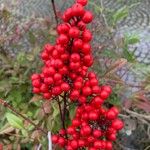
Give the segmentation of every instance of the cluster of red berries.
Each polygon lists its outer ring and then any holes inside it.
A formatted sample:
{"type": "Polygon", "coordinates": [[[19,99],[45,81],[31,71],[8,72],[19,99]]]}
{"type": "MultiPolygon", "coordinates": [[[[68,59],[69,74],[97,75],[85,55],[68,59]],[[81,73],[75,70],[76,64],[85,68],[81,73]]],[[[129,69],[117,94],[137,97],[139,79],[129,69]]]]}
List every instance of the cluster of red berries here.
{"type": "Polygon", "coordinates": [[[123,128],[123,124],[121,120],[117,118],[118,114],[119,113],[117,108],[115,107],[110,108],[112,109],[107,109],[100,106],[101,105],[95,105],[92,100],[89,104],[85,104],[78,107],[76,111],[75,118],[72,120],[72,124],[65,130],[60,130],[59,134],[55,135],[53,135],[52,139],[53,143],[57,144],[61,147],[65,147],[66,149],[67,150],[75,150],[83,148],[88,148],[88,150],[112,150],[112,142],[116,140],[116,135],[117,131],[123,128]],[[67,137],[66,139],[66,135],[67,133],[67,137]]]}
{"type": "Polygon", "coordinates": [[[71,125],[65,130],[64,129],[60,130],[59,134],[53,135],[52,140],[54,144],[57,144],[61,147],[63,147],[68,150],[76,150],[82,148],[87,148],[90,150],[96,150],[101,149],[112,150],[112,141],[116,140],[116,132],[124,126],[121,120],[117,119],[118,113],[119,113],[117,108],[113,107],[109,109],[101,106],[111,93],[111,89],[110,86],[99,86],[98,80],[96,74],[93,72],[89,72],[88,69],[93,63],[93,58],[91,52],[91,47],[90,42],[92,39],[92,33],[87,28],[87,24],[91,22],[93,18],[92,13],[84,9],[84,7],[88,1],[86,0],[76,0],[76,3],[65,11],[62,17],[63,23],[57,26],[57,31],[59,36],[56,40],[55,45],[46,44],[42,52],[41,57],[44,63],[41,74],[33,74],[32,77],[33,92],[37,94],[42,94],[44,98],[49,100],[63,93],[63,92],[67,93],[68,101],[77,102],[79,105],[76,110],[76,113],[71,125]]]}

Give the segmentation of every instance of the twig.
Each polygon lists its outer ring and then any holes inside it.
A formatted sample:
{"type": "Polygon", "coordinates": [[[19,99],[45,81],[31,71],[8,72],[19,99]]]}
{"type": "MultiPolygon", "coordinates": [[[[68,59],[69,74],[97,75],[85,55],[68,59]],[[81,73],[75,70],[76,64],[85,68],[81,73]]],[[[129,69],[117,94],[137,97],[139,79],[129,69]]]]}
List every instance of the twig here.
{"type": "Polygon", "coordinates": [[[55,5],[55,1],[53,0],[51,0],[52,5],[54,14],[55,15],[55,19],[58,26],[58,18],[55,5]]]}
{"type": "Polygon", "coordinates": [[[52,141],[51,136],[51,132],[49,130],[48,135],[48,150],[52,150],[52,141]]]}
{"type": "Polygon", "coordinates": [[[17,111],[9,104],[4,100],[0,99],[0,104],[1,104],[5,107],[9,109],[15,113],[19,116],[21,117],[25,120],[31,124],[36,127],[36,129],[40,130],[41,131],[45,134],[47,135],[47,132],[43,129],[41,128],[33,122],[28,118],[17,111]]]}
{"type": "Polygon", "coordinates": [[[59,98],[55,100],[57,101],[59,108],[60,116],[63,129],[65,129],[65,124],[64,124],[62,111],[61,104],[59,100],[59,98]]]}
{"type": "Polygon", "coordinates": [[[144,118],[145,120],[150,121],[150,115],[143,115],[132,111],[128,109],[123,109],[124,111],[133,116],[137,118],[144,118]]]}

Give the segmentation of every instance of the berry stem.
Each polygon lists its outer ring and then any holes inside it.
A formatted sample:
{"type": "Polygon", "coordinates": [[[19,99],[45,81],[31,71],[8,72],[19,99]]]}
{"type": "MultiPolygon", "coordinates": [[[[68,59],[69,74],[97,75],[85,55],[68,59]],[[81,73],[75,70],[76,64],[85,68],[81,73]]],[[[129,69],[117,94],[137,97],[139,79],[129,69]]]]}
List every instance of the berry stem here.
{"type": "MultiPolygon", "coordinates": [[[[64,106],[63,119],[64,129],[66,129],[65,124],[66,117],[67,107],[67,93],[65,93],[64,96],[64,106]]],[[[67,140],[67,138],[68,138],[66,133],[65,135],[67,140]]]]}
{"type": "Polygon", "coordinates": [[[62,113],[61,103],[59,99],[60,98],[56,99],[57,102],[59,107],[60,115],[62,125],[63,129],[65,129],[65,125],[63,117],[63,111],[62,113]]]}
{"type": "Polygon", "coordinates": [[[51,0],[52,5],[54,14],[55,15],[55,19],[58,26],[58,18],[55,5],[55,1],[53,0],[51,0]]]}
{"type": "Polygon", "coordinates": [[[41,128],[33,122],[28,118],[14,109],[13,107],[4,100],[2,99],[0,99],[0,104],[1,104],[5,107],[9,109],[19,116],[21,117],[29,123],[33,125],[34,127],[35,125],[35,128],[41,131],[45,134],[47,135],[47,131],[45,131],[45,130],[41,128]]]}

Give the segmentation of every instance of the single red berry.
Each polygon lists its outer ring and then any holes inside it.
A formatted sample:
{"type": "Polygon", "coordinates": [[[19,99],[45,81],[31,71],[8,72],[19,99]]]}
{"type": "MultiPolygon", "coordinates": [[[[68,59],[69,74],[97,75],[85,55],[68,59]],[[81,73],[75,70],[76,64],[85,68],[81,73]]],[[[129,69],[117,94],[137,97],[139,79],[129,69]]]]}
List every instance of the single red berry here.
{"type": "Polygon", "coordinates": [[[89,119],[93,121],[97,120],[99,116],[98,115],[97,113],[92,111],[92,112],[89,113],[89,119]]]}
{"type": "Polygon", "coordinates": [[[78,148],[78,144],[77,140],[72,140],[70,143],[70,144],[73,149],[77,149],[78,148]]]}
{"type": "Polygon", "coordinates": [[[70,87],[68,83],[62,83],[61,85],[61,89],[66,92],[70,90],[70,87]]]}
{"type": "Polygon", "coordinates": [[[89,23],[93,20],[93,16],[91,12],[90,11],[86,11],[82,19],[83,22],[85,23],[89,23]]]}
{"type": "Polygon", "coordinates": [[[49,91],[48,93],[44,93],[43,95],[44,99],[49,99],[53,96],[52,95],[49,91]]]}
{"type": "Polygon", "coordinates": [[[113,146],[112,148],[112,143],[108,141],[106,141],[106,150],[112,150],[113,146]]]}
{"type": "Polygon", "coordinates": [[[92,34],[89,30],[85,30],[82,34],[82,38],[84,42],[90,42],[92,39],[92,34]]]}
{"type": "Polygon", "coordinates": [[[65,34],[61,34],[58,39],[59,43],[63,45],[68,43],[69,39],[68,38],[65,34]]]}
{"type": "Polygon", "coordinates": [[[59,137],[58,142],[58,143],[62,148],[65,144],[65,139],[63,137],[59,137]]]}
{"type": "Polygon", "coordinates": [[[71,27],[73,28],[70,28],[69,32],[69,36],[72,38],[78,38],[80,34],[80,33],[79,29],[75,27],[71,27]]]}
{"type": "Polygon", "coordinates": [[[90,87],[83,87],[82,92],[84,96],[88,96],[92,94],[92,91],[90,87]]]}
{"type": "Polygon", "coordinates": [[[84,6],[87,4],[88,0],[76,0],[76,2],[84,6]]]}
{"type": "Polygon", "coordinates": [[[103,90],[102,90],[100,94],[100,97],[103,99],[107,99],[108,98],[110,94],[107,92],[103,90]]]}
{"type": "Polygon", "coordinates": [[[112,121],[112,127],[117,130],[121,130],[122,129],[124,125],[122,121],[119,119],[115,119],[117,120],[112,121]]]}
{"type": "Polygon", "coordinates": [[[102,147],[102,142],[99,140],[98,140],[94,142],[94,147],[98,149],[101,149],[102,147]]]}
{"type": "Polygon", "coordinates": [[[55,145],[57,143],[59,138],[58,135],[52,135],[52,141],[55,145]]]}
{"type": "Polygon", "coordinates": [[[75,53],[71,54],[71,61],[74,62],[79,62],[80,60],[80,55],[78,53],[75,53]]]}
{"type": "Polygon", "coordinates": [[[93,132],[93,136],[96,138],[98,138],[102,136],[102,134],[101,130],[95,129],[93,132]]]}

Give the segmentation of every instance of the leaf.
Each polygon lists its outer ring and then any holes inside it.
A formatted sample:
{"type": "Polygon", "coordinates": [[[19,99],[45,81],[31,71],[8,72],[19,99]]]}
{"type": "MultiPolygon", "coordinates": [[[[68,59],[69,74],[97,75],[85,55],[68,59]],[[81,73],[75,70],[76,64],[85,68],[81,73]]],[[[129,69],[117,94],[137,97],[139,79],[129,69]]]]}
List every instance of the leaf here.
{"type": "Polygon", "coordinates": [[[127,43],[132,45],[138,43],[140,40],[138,36],[137,35],[133,35],[129,37],[128,37],[127,41],[129,42],[127,43]]]}
{"type": "Polygon", "coordinates": [[[56,118],[59,113],[59,109],[57,103],[52,103],[53,113],[53,115],[52,113],[54,120],[56,118]]]}
{"type": "Polygon", "coordinates": [[[117,9],[117,13],[116,11],[115,14],[113,16],[113,23],[116,24],[117,22],[122,20],[128,16],[128,13],[129,11],[127,7],[124,7],[122,8],[118,10],[117,9]]]}
{"type": "Polygon", "coordinates": [[[35,45],[36,41],[36,38],[34,34],[32,33],[34,32],[29,31],[28,34],[29,38],[29,42],[34,45],[35,45]]]}
{"type": "Polygon", "coordinates": [[[70,117],[72,120],[75,114],[76,104],[71,104],[69,110],[70,117]]]}
{"type": "Polygon", "coordinates": [[[24,129],[23,123],[22,119],[21,119],[15,115],[10,113],[6,113],[6,117],[10,125],[15,128],[20,129],[24,129]]]}
{"type": "Polygon", "coordinates": [[[14,128],[12,127],[8,124],[6,124],[0,131],[0,135],[6,134],[11,132],[14,131],[14,128]]]}

